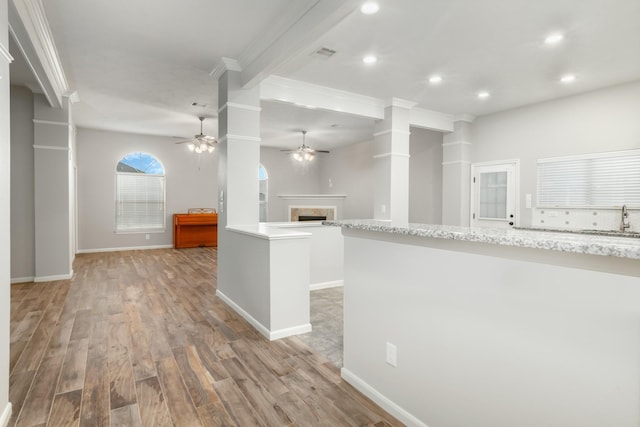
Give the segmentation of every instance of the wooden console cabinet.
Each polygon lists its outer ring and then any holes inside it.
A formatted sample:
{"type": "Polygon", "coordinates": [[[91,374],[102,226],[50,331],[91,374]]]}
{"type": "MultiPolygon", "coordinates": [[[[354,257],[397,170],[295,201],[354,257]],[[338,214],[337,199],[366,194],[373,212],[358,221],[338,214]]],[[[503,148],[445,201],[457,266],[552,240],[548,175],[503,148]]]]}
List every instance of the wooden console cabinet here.
{"type": "Polygon", "coordinates": [[[201,213],[195,214],[174,214],[174,248],[187,248],[208,246],[217,246],[217,214],[201,213]]]}

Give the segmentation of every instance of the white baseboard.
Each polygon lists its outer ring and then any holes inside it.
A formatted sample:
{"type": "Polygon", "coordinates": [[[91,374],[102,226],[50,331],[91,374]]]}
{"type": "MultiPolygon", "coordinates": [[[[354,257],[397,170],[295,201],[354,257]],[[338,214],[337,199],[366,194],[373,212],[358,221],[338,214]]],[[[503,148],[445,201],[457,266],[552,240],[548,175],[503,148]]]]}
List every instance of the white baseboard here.
{"type": "Polygon", "coordinates": [[[123,247],[105,248],[85,249],[81,249],[77,250],[77,254],[89,253],[112,252],[123,251],[138,250],[161,249],[169,248],[173,248],[173,245],[154,245],[150,246],[145,246],[123,247]]]}
{"type": "Polygon", "coordinates": [[[307,323],[293,327],[272,331],[270,332],[269,337],[271,341],[291,336],[307,333],[312,331],[312,327],[310,323],[307,323]]]}
{"type": "Polygon", "coordinates": [[[20,283],[33,282],[35,278],[34,276],[30,276],[28,277],[11,278],[9,283],[13,284],[20,283]]]}
{"type": "Polygon", "coordinates": [[[12,403],[8,402],[4,410],[0,416],[0,427],[7,427],[12,414],[12,403]]]}
{"type": "Polygon", "coordinates": [[[346,368],[341,368],[341,377],[359,391],[372,400],[382,408],[407,426],[412,427],[428,427],[427,425],[379,392],[346,368]]]}
{"type": "Polygon", "coordinates": [[[219,290],[216,290],[216,296],[218,297],[226,304],[253,326],[257,331],[270,341],[291,336],[309,332],[311,331],[311,324],[309,323],[288,328],[272,331],[270,330],[257,320],[232,300],[219,290]]]}
{"type": "Polygon", "coordinates": [[[68,274],[59,275],[43,276],[38,276],[34,277],[33,281],[36,282],[47,282],[51,281],[68,280],[72,278],[74,273],[73,274],[73,270],[68,274]]]}
{"type": "Polygon", "coordinates": [[[340,287],[344,285],[344,281],[342,280],[337,280],[335,281],[323,282],[310,285],[310,291],[338,287],[340,287]]]}

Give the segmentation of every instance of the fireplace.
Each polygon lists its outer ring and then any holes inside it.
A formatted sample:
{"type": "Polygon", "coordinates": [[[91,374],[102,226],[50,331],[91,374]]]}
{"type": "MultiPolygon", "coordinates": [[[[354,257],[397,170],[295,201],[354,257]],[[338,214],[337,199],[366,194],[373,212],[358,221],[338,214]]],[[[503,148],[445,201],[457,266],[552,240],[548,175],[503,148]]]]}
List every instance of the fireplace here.
{"type": "Polygon", "coordinates": [[[289,213],[290,221],[294,222],[301,221],[315,221],[334,220],[336,217],[336,206],[290,206],[289,213]]]}
{"type": "Polygon", "coordinates": [[[324,221],[328,218],[327,217],[322,215],[299,215],[298,217],[298,221],[324,221]]]}
{"type": "Polygon", "coordinates": [[[306,221],[310,223],[315,222],[320,222],[324,220],[333,221],[341,218],[344,205],[345,194],[280,194],[276,197],[282,199],[283,203],[282,220],[289,222],[297,222],[306,221]]]}

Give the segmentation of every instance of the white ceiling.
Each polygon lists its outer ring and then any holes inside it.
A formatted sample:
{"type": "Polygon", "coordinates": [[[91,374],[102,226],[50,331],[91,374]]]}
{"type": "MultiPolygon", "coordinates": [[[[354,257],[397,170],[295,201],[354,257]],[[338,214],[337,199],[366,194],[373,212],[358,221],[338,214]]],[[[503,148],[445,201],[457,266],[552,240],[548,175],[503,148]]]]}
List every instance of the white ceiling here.
{"type": "MultiPolygon", "coordinates": [[[[82,101],[74,107],[75,121],[81,126],[139,133],[188,137],[200,131],[197,116],[211,117],[205,123],[204,133],[217,135],[217,83],[209,74],[223,56],[240,60],[285,37],[294,22],[311,23],[303,45],[286,44],[275,66],[266,71],[288,78],[382,99],[394,97],[416,102],[420,107],[445,113],[481,115],[640,79],[640,0],[379,0],[380,12],[369,17],[358,12],[359,1],[344,0],[352,10],[346,17],[336,16],[328,28],[326,16],[316,17],[307,11],[328,0],[265,0],[99,1],[48,0],[43,4],[71,88],[77,90],[82,101]],[[543,38],[553,31],[565,32],[565,40],[556,46],[545,46],[543,38]],[[338,51],[326,61],[309,55],[322,46],[338,51]],[[367,53],[378,54],[379,62],[372,66],[363,65],[361,58],[367,53]],[[560,75],[574,72],[577,80],[568,86],[559,82],[560,75]],[[436,72],[445,78],[439,86],[430,85],[427,78],[436,72]],[[489,90],[492,96],[482,101],[476,98],[478,90],[489,90]],[[207,107],[192,107],[194,100],[207,107]]],[[[300,129],[309,130],[308,143],[324,150],[370,138],[373,120],[317,110],[302,109],[276,102],[263,102],[262,124],[264,145],[291,148],[300,144],[300,129]]]]}

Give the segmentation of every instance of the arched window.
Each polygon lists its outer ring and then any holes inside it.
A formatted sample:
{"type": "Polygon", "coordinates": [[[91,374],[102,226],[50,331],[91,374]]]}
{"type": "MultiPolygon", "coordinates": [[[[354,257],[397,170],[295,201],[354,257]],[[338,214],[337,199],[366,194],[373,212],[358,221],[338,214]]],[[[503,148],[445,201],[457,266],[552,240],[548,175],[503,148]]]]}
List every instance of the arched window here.
{"type": "Polygon", "coordinates": [[[260,164],[258,176],[259,180],[259,222],[267,222],[268,193],[268,174],[266,170],[262,164],[260,164]]]}
{"type": "Polygon", "coordinates": [[[135,152],[126,155],[118,163],[116,169],[116,233],[151,232],[165,232],[165,171],[160,161],[150,154],[139,152],[135,152]]]}

